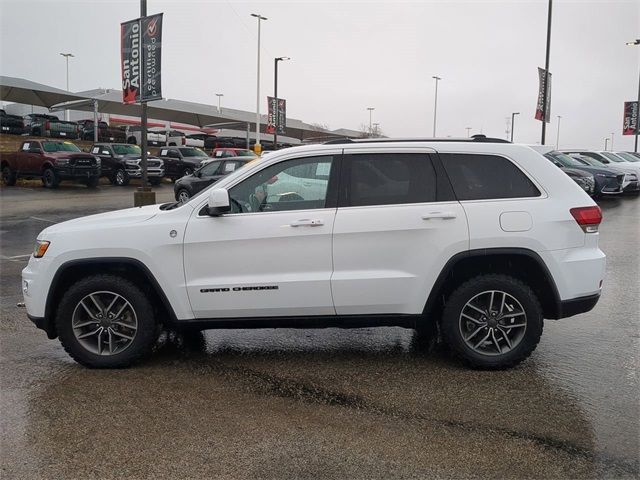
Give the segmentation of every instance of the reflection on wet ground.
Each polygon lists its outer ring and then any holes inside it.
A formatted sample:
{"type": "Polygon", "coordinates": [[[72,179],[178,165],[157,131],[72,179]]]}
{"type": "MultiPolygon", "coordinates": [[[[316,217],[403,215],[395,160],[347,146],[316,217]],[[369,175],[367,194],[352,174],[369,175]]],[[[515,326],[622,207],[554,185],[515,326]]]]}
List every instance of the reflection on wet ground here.
{"type": "MultiPolygon", "coordinates": [[[[407,477],[478,478],[635,478],[639,477],[638,334],[638,201],[625,199],[616,205],[603,205],[606,219],[601,239],[609,260],[605,292],[594,312],[558,322],[546,322],[541,345],[521,367],[500,373],[466,370],[429,336],[398,328],[343,330],[224,330],[179,336],[171,333],[161,340],[154,355],[139,367],[126,370],[100,371],[84,369],[68,358],[57,342],[48,341],[13,306],[19,299],[19,261],[2,259],[0,279],[2,290],[0,337],[1,470],[3,478],[171,478],[239,477],[282,478],[372,478],[407,477]]],[[[11,229],[10,243],[2,233],[2,247],[17,251],[22,233],[11,229]]],[[[14,226],[3,221],[3,231],[14,226]]]]}

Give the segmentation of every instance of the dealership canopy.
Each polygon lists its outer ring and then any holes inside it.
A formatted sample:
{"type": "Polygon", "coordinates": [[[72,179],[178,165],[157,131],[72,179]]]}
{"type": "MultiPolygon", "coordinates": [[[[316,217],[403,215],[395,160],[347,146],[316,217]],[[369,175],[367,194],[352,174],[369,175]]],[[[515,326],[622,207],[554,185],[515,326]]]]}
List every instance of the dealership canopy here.
{"type": "Polygon", "coordinates": [[[73,93],[24,79],[4,76],[0,76],[0,100],[7,102],[12,102],[30,105],[42,106],[48,108],[56,104],[63,102],[83,99],[83,97],[73,93]]]}

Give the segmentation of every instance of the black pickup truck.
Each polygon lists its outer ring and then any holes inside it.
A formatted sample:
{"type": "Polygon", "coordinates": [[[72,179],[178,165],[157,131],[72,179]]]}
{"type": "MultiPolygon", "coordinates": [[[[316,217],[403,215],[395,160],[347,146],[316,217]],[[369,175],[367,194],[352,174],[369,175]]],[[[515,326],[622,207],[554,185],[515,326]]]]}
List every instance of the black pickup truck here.
{"type": "Polygon", "coordinates": [[[11,134],[20,135],[24,133],[24,122],[22,117],[15,115],[7,114],[4,109],[0,109],[0,133],[7,134],[11,134]]]}
{"type": "MultiPolygon", "coordinates": [[[[140,166],[141,158],[141,150],[138,146],[125,143],[97,143],[92,146],[90,152],[101,159],[102,169],[102,176],[106,176],[113,185],[124,186],[128,185],[131,179],[140,179],[142,176],[142,170],[140,166]]],[[[156,185],[160,184],[165,173],[163,161],[156,157],[148,156],[147,161],[147,174],[150,185],[156,185]]]]}
{"type": "MultiPolygon", "coordinates": [[[[126,143],[126,135],[124,131],[120,129],[111,127],[104,121],[98,121],[98,141],[103,142],[107,142],[126,143]]],[[[80,137],[84,140],[94,140],[94,121],[90,119],[86,119],[77,121],[80,129],[80,137]]]]}
{"type": "Polygon", "coordinates": [[[207,162],[213,159],[200,149],[193,147],[164,147],[160,149],[159,156],[164,162],[165,166],[165,175],[174,181],[184,176],[189,175],[199,168],[203,161],[207,162]]]}
{"type": "Polygon", "coordinates": [[[78,124],[76,122],[64,121],[53,115],[41,114],[29,114],[24,117],[24,126],[28,134],[35,136],[53,137],[71,139],[77,139],[80,131],[78,124]]]}

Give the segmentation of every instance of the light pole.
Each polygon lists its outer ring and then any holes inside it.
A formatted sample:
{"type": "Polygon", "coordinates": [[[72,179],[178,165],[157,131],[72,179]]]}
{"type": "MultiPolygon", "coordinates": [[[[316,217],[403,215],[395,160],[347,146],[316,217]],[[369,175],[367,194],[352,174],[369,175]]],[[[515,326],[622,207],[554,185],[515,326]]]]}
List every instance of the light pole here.
{"type": "Polygon", "coordinates": [[[217,110],[219,114],[221,111],[221,97],[225,96],[223,95],[225,94],[219,93],[214,94],[218,97],[218,105],[217,110]]]}
{"type": "Polygon", "coordinates": [[[607,151],[608,147],[608,145],[609,137],[605,137],[604,139],[605,143],[604,146],[604,150],[607,151]]]}
{"type": "Polygon", "coordinates": [[[260,50],[261,28],[261,20],[267,20],[267,18],[262,16],[258,14],[252,13],[251,16],[256,18],[258,23],[258,33],[257,56],[257,86],[256,109],[256,143],[254,148],[255,152],[259,154],[261,150],[260,141],[260,50]]]}
{"type": "Polygon", "coordinates": [[[379,135],[379,123],[373,123],[373,136],[377,138],[379,135]]]}
{"type": "Polygon", "coordinates": [[[436,135],[436,131],[437,113],[437,108],[438,86],[438,82],[443,78],[436,76],[432,76],[433,79],[435,79],[435,89],[434,106],[434,110],[433,131],[433,136],[435,139],[436,135]]]}
{"type": "Polygon", "coordinates": [[[559,115],[557,116],[558,120],[557,130],[556,141],[556,150],[560,149],[559,148],[559,144],[560,126],[560,122],[562,117],[559,115]]]}
{"type": "Polygon", "coordinates": [[[548,10],[547,33],[546,45],[545,64],[545,75],[544,90],[542,110],[543,113],[542,120],[541,145],[545,145],[546,129],[546,123],[549,119],[546,118],[548,101],[550,100],[549,71],[550,48],[551,40],[552,3],[552,0],[548,0],[548,10]]]}
{"type": "Polygon", "coordinates": [[[513,112],[511,115],[511,136],[510,140],[513,144],[514,132],[514,120],[515,116],[520,114],[520,112],[513,112]]]}
{"type": "MultiPolygon", "coordinates": [[[[60,53],[61,56],[65,57],[66,63],[66,90],[69,91],[69,57],[76,57],[71,53],[60,53]]],[[[69,122],[69,111],[65,109],[65,120],[69,122]]]]}
{"type": "Polygon", "coordinates": [[[372,135],[372,112],[376,109],[373,107],[367,107],[367,109],[369,112],[369,137],[373,136],[372,135]]]}
{"type": "Polygon", "coordinates": [[[465,127],[465,128],[467,132],[467,138],[471,137],[470,136],[470,130],[473,128],[471,127],[465,127]]]}
{"type": "MultiPolygon", "coordinates": [[[[640,74],[639,77],[638,93],[637,104],[637,109],[636,124],[635,135],[634,152],[638,153],[638,136],[640,129],[640,74]]],[[[627,42],[626,45],[633,46],[640,46],[640,39],[637,39],[633,42],[627,42]]]]}
{"type": "Polygon", "coordinates": [[[286,61],[290,60],[290,57],[276,57],[274,60],[274,95],[276,106],[274,113],[274,123],[275,127],[273,137],[274,135],[274,150],[277,150],[277,133],[279,122],[279,113],[278,90],[278,62],[282,61],[286,61]]]}

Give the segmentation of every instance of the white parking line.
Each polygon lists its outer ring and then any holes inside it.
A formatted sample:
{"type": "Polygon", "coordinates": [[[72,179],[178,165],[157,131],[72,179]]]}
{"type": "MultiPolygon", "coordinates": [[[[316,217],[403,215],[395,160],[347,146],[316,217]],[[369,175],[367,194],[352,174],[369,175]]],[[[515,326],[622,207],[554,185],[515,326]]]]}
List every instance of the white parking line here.
{"type": "Polygon", "coordinates": [[[30,218],[36,220],[45,222],[52,223],[52,224],[57,223],[57,222],[46,219],[45,219],[38,217],[32,216],[28,218],[30,218]]]}

